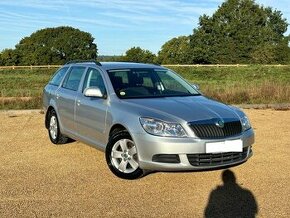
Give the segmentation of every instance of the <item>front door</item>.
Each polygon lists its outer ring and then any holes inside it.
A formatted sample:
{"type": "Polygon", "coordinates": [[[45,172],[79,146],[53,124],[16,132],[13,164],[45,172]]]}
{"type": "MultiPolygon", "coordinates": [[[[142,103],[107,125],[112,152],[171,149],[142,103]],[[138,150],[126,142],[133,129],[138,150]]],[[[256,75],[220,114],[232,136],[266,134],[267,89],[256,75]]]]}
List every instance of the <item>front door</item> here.
{"type": "Polygon", "coordinates": [[[106,94],[106,90],[105,86],[104,81],[100,72],[100,71],[94,68],[89,68],[86,74],[81,92],[78,95],[76,101],[76,108],[75,119],[76,123],[77,131],[80,135],[80,136],[93,143],[93,144],[104,145],[105,139],[104,133],[106,126],[106,117],[108,105],[108,100],[103,98],[89,97],[84,96],[84,90],[89,87],[98,87],[104,95],[106,94]]]}

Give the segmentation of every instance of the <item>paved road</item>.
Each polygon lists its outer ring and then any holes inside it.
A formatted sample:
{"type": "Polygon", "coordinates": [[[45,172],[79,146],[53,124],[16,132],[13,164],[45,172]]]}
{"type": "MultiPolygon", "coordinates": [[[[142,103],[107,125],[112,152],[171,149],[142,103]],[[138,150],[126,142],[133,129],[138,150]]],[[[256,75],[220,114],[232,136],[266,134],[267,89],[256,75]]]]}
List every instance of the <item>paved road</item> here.
{"type": "Polygon", "coordinates": [[[36,113],[22,114],[0,113],[0,217],[48,217],[52,216],[71,217],[97,217],[201,217],[206,214],[210,216],[215,215],[220,216],[220,210],[224,216],[233,217],[239,214],[249,216],[257,212],[259,217],[290,217],[290,209],[290,111],[254,110],[246,110],[256,131],[256,142],[254,148],[254,156],[245,164],[231,168],[230,171],[221,170],[201,172],[175,173],[154,173],[136,181],[127,181],[116,178],[108,169],[105,163],[104,154],[82,143],[76,142],[61,146],[52,145],[43,126],[43,115],[36,113]]]}

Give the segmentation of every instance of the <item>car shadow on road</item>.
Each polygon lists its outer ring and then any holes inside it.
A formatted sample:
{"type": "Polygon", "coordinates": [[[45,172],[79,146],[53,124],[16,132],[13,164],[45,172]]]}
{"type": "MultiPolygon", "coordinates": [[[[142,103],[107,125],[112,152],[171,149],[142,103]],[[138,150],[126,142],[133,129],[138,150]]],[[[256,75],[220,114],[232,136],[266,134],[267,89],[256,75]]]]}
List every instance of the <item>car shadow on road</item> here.
{"type": "Polygon", "coordinates": [[[217,186],[215,190],[212,191],[209,197],[208,203],[206,208],[204,212],[205,217],[222,217],[226,218],[231,217],[229,218],[238,217],[256,217],[258,210],[258,205],[254,196],[252,192],[248,190],[243,188],[236,183],[236,179],[235,175],[232,171],[227,169],[222,172],[222,176],[223,185],[217,186]]]}

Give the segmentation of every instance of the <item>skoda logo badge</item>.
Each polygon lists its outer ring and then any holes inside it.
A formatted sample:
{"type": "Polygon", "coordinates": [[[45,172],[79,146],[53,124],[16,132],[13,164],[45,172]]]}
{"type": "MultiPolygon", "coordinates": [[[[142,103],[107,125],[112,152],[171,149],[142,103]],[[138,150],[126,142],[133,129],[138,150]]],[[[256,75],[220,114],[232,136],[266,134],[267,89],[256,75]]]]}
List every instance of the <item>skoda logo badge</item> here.
{"type": "Polygon", "coordinates": [[[223,120],[219,120],[216,122],[216,126],[219,126],[217,127],[223,128],[224,126],[224,121],[223,120]]]}

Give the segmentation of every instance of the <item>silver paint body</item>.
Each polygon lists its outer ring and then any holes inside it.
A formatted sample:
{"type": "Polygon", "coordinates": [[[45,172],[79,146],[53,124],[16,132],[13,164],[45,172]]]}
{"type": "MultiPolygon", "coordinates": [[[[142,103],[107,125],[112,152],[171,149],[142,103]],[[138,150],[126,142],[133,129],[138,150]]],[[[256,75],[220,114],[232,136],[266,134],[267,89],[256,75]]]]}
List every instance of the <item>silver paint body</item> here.
{"type": "Polygon", "coordinates": [[[206,140],[195,137],[193,132],[189,127],[188,122],[214,118],[234,118],[239,119],[244,113],[237,108],[229,106],[207,98],[203,96],[173,97],[138,99],[121,99],[116,95],[106,70],[116,69],[137,68],[145,68],[164,69],[163,67],[154,65],[126,63],[102,63],[102,67],[94,64],[82,63],[84,64],[73,64],[73,66],[84,66],[97,69],[101,72],[106,87],[107,95],[107,99],[85,97],[81,91],[85,75],[83,74],[78,91],[73,91],[65,89],[60,86],[56,86],[48,84],[44,89],[43,98],[43,103],[45,112],[50,107],[54,108],[58,116],[61,132],[69,137],[93,146],[100,150],[105,151],[109,138],[110,131],[114,125],[119,124],[125,127],[128,131],[136,145],[138,154],[139,165],[142,169],[155,170],[195,170],[213,168],[213,166],[209,167],[193,167],[188,161],[186,154],[201,153],[205,153],[205,143],[210,142],[215,142],[227,140],[240,139],[243,141],[243,147],[248,149],[247,158],[239,162],[244,162],[252,155],[250,147],[254,142],[254,131],[250,129],[237,136],[216,140],[206,140]],[[142,127],[139,120],[140,117],[150,117],[169,122],[180,123],[188,134],[188,138],[183,138],[161,137],[148,134],[142,127]],[[152,156],[155,154],[178,154],[180,158],[181,163],[177,164],[152,162],[152,156]]]}

